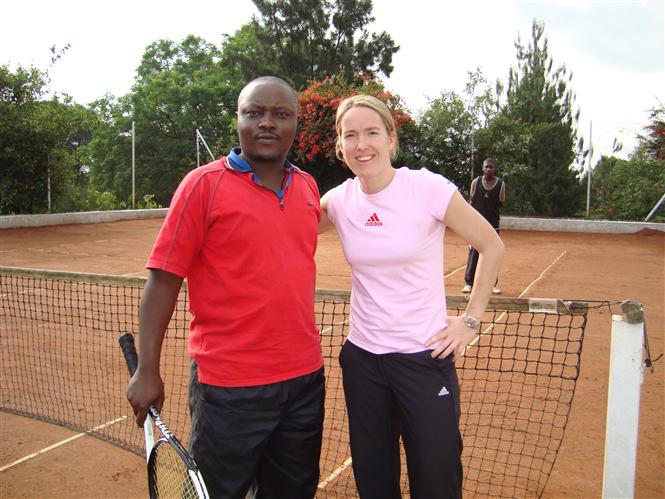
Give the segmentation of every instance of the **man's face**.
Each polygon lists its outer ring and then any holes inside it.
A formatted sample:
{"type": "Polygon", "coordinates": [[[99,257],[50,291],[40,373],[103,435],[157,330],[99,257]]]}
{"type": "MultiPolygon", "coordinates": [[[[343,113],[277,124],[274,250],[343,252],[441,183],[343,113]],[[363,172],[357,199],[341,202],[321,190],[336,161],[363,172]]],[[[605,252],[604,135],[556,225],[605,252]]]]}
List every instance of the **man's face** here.
{"type": "Polygon", "coordinates": [[[486,178],[490,179],[494,177],[496,173],[496,166],[492,163],[484,163],[483,166],[483,171],[486,178]]]}
{"type": "Polygon", "coordinates": [[[293,91],[282,83],[270,81],[261,81],[250,85],[241,92],[238,104],[238,132],[242,155],[251,162],[284,162],[295,137],[297,122],[297,98],[293,91]]]}

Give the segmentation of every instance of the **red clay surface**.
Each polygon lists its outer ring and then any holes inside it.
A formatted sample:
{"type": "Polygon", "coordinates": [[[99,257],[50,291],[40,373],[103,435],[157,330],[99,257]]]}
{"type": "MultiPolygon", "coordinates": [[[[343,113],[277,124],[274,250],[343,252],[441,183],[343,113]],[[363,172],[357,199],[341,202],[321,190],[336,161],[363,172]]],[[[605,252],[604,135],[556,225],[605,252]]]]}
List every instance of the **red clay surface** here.
{"type": "MultiPolygon", "coordinates": [[[[644,305],[652,357],[663,352],[665,322],[663,315],[665,288],[665,239],[662,232],[646,231],[634,235],[533,232],[503,230],[502,236],[508,251],[499,279],[505,296],[546,297],[587,300],[636,300],[644,305]]],[[[2,230],[0,234],[0,265],[125,275],[146,275],[143,267],[161,220],[149,220],[2,230]]],[[[145,463],[142,458],[112,445],[84,436],[0,472],[0,497],[146,497],[145,463]]],[[[599,497],[602,491],[604,440],[611,314],[619,313],[619,307],[590,312],[581,364],[581,372],[564,439],[544,494],[546,498],[571,497],[599,497]]],[[[655,364],[653,374],[646,369],[642,388],[635,498],[665,498],[664,422],[665,422],[663,360],[655,364]]],[[[0,468],[74,435],[70,430],[6,413],[0,412],[0,468]]],[[[319,238],[317,287],[349,289],[350,273],[336,236],[333,232],[319,238]]],[[[456,234],[448,232],[446,243],[446,288],[449,295],[459,294],[463,281],[466,247],[456,234]]]]}

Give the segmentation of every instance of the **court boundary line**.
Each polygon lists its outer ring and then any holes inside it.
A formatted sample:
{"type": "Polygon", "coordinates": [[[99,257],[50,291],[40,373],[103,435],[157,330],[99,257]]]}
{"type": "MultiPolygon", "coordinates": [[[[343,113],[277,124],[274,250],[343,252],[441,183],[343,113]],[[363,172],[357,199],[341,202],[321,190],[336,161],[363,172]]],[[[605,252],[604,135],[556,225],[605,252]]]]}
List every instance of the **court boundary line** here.
{"type": "Polygon", "coordinates": [[[321,335],[328,332],[333,330],[334,327],[339,326],[347,325],[349,322],[348,320],[344,320],[344,321],[332,325],[320,331],[320,335],[321,335]]]}
{"type": "MultiPolygon", "coordinates": [[[[529,290],[533,285],[543,278],[546,273],[564,256],[568,253],[568,250],[564,251],[547,266],[534,281],[531,282],[518,296],[518,298],[522,298],[529,290]]],[[[499,322],[502,318],[506,316],[507,312],[504,311],[483,331],[476,336],[467,346],[464,351],[464,354],[468,348],[475,345],[479,340],[482,335],[487,333],[493,329],[495,323],[499,322]]]]}
{"type": "Polygon", "coordinates": [[[329,483],[335,479],[347,468],[352,464],[352,458],[348,457],[341,466],[336,469],[325,479],[318,484],[317,489],[325,489],[329,483]]]}
{"type": "Polygon", "coordinates": [[[542,279],[547,271],[552,267],[564,256],[569,252],[566,250],[561,253],[549,266],[544,269],[538,277],[528,285],[518,297],[518,298],[522,298],[525,293],[537,282],[542,279]]]}
{"type": "Polygon", "coordinates": [[[466,264],[464,265],[459,267],[451,271],[447,274],[444,274],[444,279],[453,275],[461,270],[466,268],[466,264]]]}
{"type": "MultiPolygon", "coordinates": [[[[335,469],[323,480],[317,485],[317,489],[325,489],[325,487],[347,468],[351,463],[352,458],[348,457],[341,466],[335,469]]],[[[328,327],[326,329],[322,330],[320,334],[323,334],[331,330],[336,326],[345,325],[349,323],[348,319],[328,327]]]]}
{"type": "Polygon", "coordinates": [[[0,472],[4,471],[17,465],[50,451],[54,449],[95,431],[105,428],[128,418],[124,415],[120,417],[97,426],[84,432],[76,434],[61,441],[51,445],[32,453],[4,466],[0,467],[0,472]]]}

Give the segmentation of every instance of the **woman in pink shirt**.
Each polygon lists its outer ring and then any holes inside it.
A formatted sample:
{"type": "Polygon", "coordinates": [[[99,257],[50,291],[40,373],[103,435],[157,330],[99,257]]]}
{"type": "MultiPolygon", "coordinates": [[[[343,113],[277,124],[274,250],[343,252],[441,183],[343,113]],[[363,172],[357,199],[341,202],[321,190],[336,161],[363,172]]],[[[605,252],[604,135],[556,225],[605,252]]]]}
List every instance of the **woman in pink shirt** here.
{"type": "Polygon", "coordinates": [[[425,170],[395,169],[391,162],[398,153],[398,139],[391,113],[383,102],[366,94],[346,98],[339,106],[336,117],[337,155],[356,176],[327,192],[321,200],[322,218],[318,232],[324,232],[334,225],[339,234],[345,255],[352,268],[350,332],[340,354],[349,422],[353,468],[359,493],[362,499],[389,499],[401,497],[399,439],[401,435],[405,447],[411,497],[428,499],[462,497],[461,437],[459,430],[459,388],[454,361],[479,332],[480,325],[504,252],[503,244],[490,224],[464,200],[452,183],[442,176],[425,170]],[[452,229],[480,252],[475,284],[464,315],[460,317],[447,317],[443,275],[443,245],[446,226],[452,229]]]}

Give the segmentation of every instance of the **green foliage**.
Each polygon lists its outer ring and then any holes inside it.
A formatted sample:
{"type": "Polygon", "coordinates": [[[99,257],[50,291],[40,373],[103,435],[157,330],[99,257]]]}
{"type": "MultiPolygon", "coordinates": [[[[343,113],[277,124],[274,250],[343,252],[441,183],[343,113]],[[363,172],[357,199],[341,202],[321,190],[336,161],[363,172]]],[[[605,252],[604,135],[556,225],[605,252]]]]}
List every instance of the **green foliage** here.
{"type": "Polygon", "coordinates": [[[57,211],[64,212],[104,211],[121,209],[124,208],[112,192],[101,192],[88,185],[78,189],[74,189],[64,198],[65,200],[57,211]]]}
{"type": "Polygon", "coordinates": [[[89,140],[91,133],[91,113],[81,106],[71,103],[68,98],[61,100],[56,96],[49,100],[42,100],[46,90],[48,74],[35,68],[19,68],[13,72],[6,65],[0,67],[0,163],[2,167],[2,175],[0,179],[0,213],[6,214],[23,213],[42,213],[49,210],[48,191],[50,184],[51,211],[59,211],[66,203],[66,197],[82,182],[83,166],[77,152],[79,146],[89,140]]]}
{"type": "Polygon", "coordinates": [[[137,134],[137,193],[139,197],[146,193],[153,193],[158,204],[167,205],[179,181],[195,165],[196,133],[197,127],[214,149],[232,122],[235,111],[237,95],[240,89],[239,83],[230,83],[226,69],[219,64],[220,54],[216,48],[197,37],[189,36],[178,45],[164,39],[149,46],[137,71],[137,80],[133,88],[131,99],[136,127],[141,132],[137,134]]]}
{"type": "Polygon", "coordinates": [[[439,172],[455,183],[459,187],[469,184],[471,136],[475,117],[462,100],[455,92],[443,92],[441,96],[431,102],[429,108],[424,112],[419,121],[420,129],[420,160],[426,164],[429,169],[439,172]]]}
{"type": "MultiPolygon", "coordinates": [[[[358,94],[366,94],[374,96],[384,101],[391,111],[397,127],[401,130],[410,130],[412,135],[413,121],[406,112],[400,98],[386,91],[380,82],[370,77],[364,77],[361,84],[352,84],[329,78],[316,82],[299,94],[299,120],[297,136],[290,157],[293,162],[315,177],[322,193],[337,185],[353,175],[335,156],[335,117],[338,106],[345,97],[358,94]]],[[[396,161],[397,165],[404,164],[406,153],[402,152],[396,161]]],[[[405,136],[400,135],[400,149],[404,150],[405,142],[405,136]]]]}
{"type": "Polygon", "coordinates": [[[131,135],[127,130],[131,130],[131,118],[129,118],[129,106],[126,99],[117,100],[113,96],[107,95],[89,105],[96,117],[95,132],[90,142],[80,150],[85,162],[89,167],[89,183],[94,191],[103,192],[113,192],[117,198],[118,192],[127,192],[123,187],[126,179],[131,177],[131,171],[127,175],[126,171],[131,170],[131,135]]]}
{"type": "Polygon", "coordinates": [[[162,208],[162,205],[159,204],[155,202],[153,194],[144,194],[142,202],[139,201],[138,205],[140,208],[151,209],[162,208]]]}
{"type": "Polygon", "coordinates": [[[99,119],[99,128],[86,152],[91,168],[91,183],[97,190],[113,192],[121,200],[129,205],[131,196],[131,126],[135,121],[135,161],[136,195],[138,199],[150,192],[158,205],[167,205],[179,181],[196,163],[196,130],[198,129],[217,154],[225,153],[229,143],[240,82],[229,77],[227,70],[220,63],[220,51],[196,36],[188,36],[179,44],[166,40],[157,41],[148,46],[138,69],[135,83],[130,94],[117,99],[107,96],[92,104],[99,119]]]}
{"type": "MultiPolygon", "coordinates": [[[[641,221],[647,216],[665,192],[665,133],[664,116],[665,112],[661,102],[651,110],[650,121],[644,128],[643,134],[638,135],[638,145],[627,160],[603,156],[593,169],[590,214],[593,218],[641,221]]],[[[655,214],[650,221],[665,221],[665,214],[661,208],[660,212],[655,214]]]]}
{"type": "Polygon", "coordinates": [[[398,50],[388,33],[369,33],[365,27],[373,21],[371,0],[253,0],[260,14],[260,18],[255,18],[226,40],[223,51],[223,64],[246,82],[266,74],[278,76],[292,83],[297,90],[304,89],[309,82],[332,77],[357,83],[357,76],[363,74],[375,76],[381,73],[389,77],[393,69],[392,57],[398,50]]]}
{"type": "MultiPolygon", "coordinates": [[[[603,156],[594,169],[592,187],[592,206],[591,215],[595,218],[600,218],[610,220],[643,220],[660,199],[664,192],[665,184],[665,161],[652,158],[645,154],[635,156],[629,160],[603,156]]],[[[665,216],[662,212],[650,221],[665,221],[665,216]]]]}
{"type": "Polygon", "coordinates": [[[649,117],[650,121],[644,129],[644,134],[638,135],[638,143],[637,150],[633,153],[636,155],[645,155],[653,159],[665,161],[665,108],[662,102],[658,101],[658,104],[651,109],[649,117]]]}
{"type": "Polygon", "coordinates": [[[516,43],[518,68],[511,68],[506,93],[506,104],[499,104],[499,111],[490,121],[487,127],[477,134],[480,153],[479,161],[488,156],[495,156],[499,161],[498,175],[505,178],[509,191],[506,200],[506,212],[524,215],[569,216],[579,211],[584,199],[584,189],[573,166],[576,160],[582,153],[576,145],[578,112],[573,112],[574,96],[570,83],[572,76],[564,66],[553,69],[553,61],[549,56],[543,25],[534,21],[532,28],[532,41],[525,48],[518,39],[516,43]]]}
{"type": "Polygon", "coordinates": [[[455,92],[443,91],[440,96],[429,103],[429,108],[420,116],[418,131],[417,160],[418,164],[441,173],[456,184],[464,193],[469,186],[472,176],[471,150],[472,138],[480,127],[493,112],[493,98],[480,69],[478,69],[474,72],[469,72],[465,92],[468,96],[466,101],[455,92]]]}

